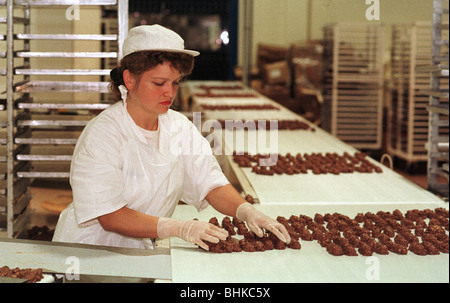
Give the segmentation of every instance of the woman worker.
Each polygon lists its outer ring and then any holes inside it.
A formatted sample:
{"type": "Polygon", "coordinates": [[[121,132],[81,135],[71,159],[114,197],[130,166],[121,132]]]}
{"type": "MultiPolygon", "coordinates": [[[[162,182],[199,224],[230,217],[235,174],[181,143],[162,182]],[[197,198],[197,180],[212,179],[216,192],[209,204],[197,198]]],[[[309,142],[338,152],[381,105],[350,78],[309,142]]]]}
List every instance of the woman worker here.
{"type": "Polygon", "coordinates": [[[176,220],[170,218],[180,200],[201,210],[209,205],[218,211],[246,222],[250,230],[261,237],[263,228],[272,232],[282,241],[289,243],[290,237],[284,226],[255,209],[231,186],[223,174],[212,152],[208,142],[184,115],[169,109],[177,93],[178,86],[183,77],[191,73],[198,52],[184,49],[184,40],[173,31],[158,25],[136,27],[131,29],[123,44],[123,57],[118,67],[111,71],[110,90],[123,100],[105,110],[90,122],[81,134],[74,151],[70,175],[70,181],[73,192],[73,202],[60,214],[53,241],[137,248],[153,248],[151,239],[159,238],[178,237],[208,250],[208,246],[204,241],[216,243],[227,238],[227,232],[209,223],[193,220],[176,220]]]}

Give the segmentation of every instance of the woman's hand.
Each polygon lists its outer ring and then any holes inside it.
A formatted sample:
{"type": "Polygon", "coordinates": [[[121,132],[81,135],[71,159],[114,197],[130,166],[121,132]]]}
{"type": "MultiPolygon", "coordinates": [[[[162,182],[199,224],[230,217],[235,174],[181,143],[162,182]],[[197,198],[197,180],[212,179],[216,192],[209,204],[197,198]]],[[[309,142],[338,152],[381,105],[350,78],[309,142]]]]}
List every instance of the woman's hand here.
{"type": "Polygon", "coordinates": [[[254,208],[251,204],[246,202],[240,205],[237,210],[236,214],[236,218],[242,221],[246,221],[250,230],[255,233],[258,237],[262,237],[264,233],[262,229],[263,228],[273,233],[278,238],[282,241],[288,244],[291,242],[290,236],[284,225],[273,219],[265,215],[254,208]]]}
{"type": "Polygon", "coordinates": [[[173,237],[177,237],[191,243],[195,243],[205,250],[209,250],[209,246],[202,241],[207,241],[213,243],[217,243],[221,240],[227,240],[228,232],[212,224],[194,220],[175,220],[175,219],[160,217],[158,223],[157,230],[159,238],[173,237]]]}

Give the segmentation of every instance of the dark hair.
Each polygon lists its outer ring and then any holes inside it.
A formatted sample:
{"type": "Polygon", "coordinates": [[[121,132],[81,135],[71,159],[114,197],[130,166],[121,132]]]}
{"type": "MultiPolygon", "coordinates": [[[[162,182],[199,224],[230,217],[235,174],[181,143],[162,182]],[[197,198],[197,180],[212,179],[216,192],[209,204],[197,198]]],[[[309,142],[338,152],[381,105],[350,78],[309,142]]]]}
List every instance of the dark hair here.
{"type": "Polygon", "coordinates": [[[120,62],[119,66],[111,70],[110,74],[111,80],[108,87],[110,92],[119,100],[121,99],[121,94],[118,88],[120,85],[124,85],[123,72],[128,69],[133,74],[138,77],[138,82],[141,74],[153,68],[159,64],[163,64],[165,62],[170,62],[175,69],[176,69],[184,76],[191,74],[194,66],[194,57],[187,54],[170,52],[152,51],[139,51],[125,56],[120,62]]]}

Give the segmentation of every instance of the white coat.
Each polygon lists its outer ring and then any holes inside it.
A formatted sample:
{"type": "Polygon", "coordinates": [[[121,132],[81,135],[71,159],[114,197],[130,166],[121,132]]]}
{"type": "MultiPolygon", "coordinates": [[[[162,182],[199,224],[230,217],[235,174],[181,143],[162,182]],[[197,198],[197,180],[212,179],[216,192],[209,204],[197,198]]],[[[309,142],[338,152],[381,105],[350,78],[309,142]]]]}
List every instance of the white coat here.
{"type": "Polygon", "coordinates": [[[56,227],[53,241],[137,248],[149,248],[148,239],[135,239],[104,230],[97,220],[98,217],[118,210],[124,206],[157,217],[170,217],[179,201],[194,205],[199,211],[208,205],[205,196],[215,188],[229,184],[211,150],[209,143],[185,116],[175,111],[170,110],[158,118],[159,132],[159,151],[155,146],[148,144],[141,131],[131,118],[122,102],[118,102],[101,113],[88,124],[81,134],[74,151],[70,174],[70,182],[73,193],[73,201],[61,214],[56,227]]]}

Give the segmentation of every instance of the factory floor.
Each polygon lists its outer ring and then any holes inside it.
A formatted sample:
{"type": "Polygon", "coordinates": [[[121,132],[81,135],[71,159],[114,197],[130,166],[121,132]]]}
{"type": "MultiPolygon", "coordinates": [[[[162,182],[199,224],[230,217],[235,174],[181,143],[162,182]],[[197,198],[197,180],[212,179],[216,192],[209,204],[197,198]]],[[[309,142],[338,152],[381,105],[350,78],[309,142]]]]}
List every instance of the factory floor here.
{"type": "MultiPolygon", "coordinates": [[[[31,219],[30,226],[48,226],[51,230],[55,227],[61,210],[72,201],[72,193],[70,188],[66,183],[58,182],[54,183],[50,182],[37,182],[35,181],[31,188],[32,199],[31,202],[31,207],[34,211],[33,215],[31,219]],[[53,206],[56,210],[50,210],[53,206]]],[[[408,173],[402,170],[395,170],[406,178],[424,188],[427,186],[427,176],[422,172],[415,173],[413,172],[408,173]]]]}
{"type": "Polygon", "coordinates": [[[35,181],[31,186],[30,190],[32,197],[30,204],[30,206],[33,210],[33,214],[31,218],[30,226],[48,226],[51,230],[55,227],[60,213],[72,200],[72,192],[68,184],[60,182],[53,183],[48,181],[35,181]],[[53,206],[56,210],[52,210],[53,206]]]}

